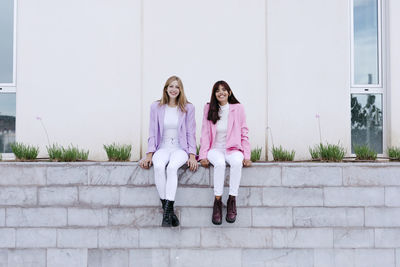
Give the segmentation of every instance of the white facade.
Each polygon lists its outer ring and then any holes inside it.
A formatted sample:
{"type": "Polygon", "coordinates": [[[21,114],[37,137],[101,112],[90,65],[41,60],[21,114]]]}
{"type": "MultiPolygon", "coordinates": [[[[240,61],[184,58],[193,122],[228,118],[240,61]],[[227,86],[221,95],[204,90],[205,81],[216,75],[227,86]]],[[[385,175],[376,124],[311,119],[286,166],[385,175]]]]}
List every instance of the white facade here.
{"type": "MultiPolygon", "coordinates": [[[[42,156],[46,156],[47,138],[40,122],[36,118],[40,116],[49,134],[50,142],[64,145],[73,144],[90,150],[89,159],[106,160],[103,144],[115,142],[133,144],[133,160],[139,159],[147,149],[148,121],[150,104],[161,97],[162,87],[169,76],[176,75],[182,78],[187,98],[196,106],[197,138],[199,142],[203,107],[209,99],[212,86],[216,80],[226,80],[241,103],[245,106],[250,134],[251,145],[271,149],[272,141],[266,127],[272,129],[274,145],[296,150],[296,159],[309,159],[308,148],[320,142],[317,113],[320,117],[322,141],[342,144],[350,155],[351,138],[350,105],[351,81],[351,0],[220,0],[216,1],[154,0],[73,0],[65,1],[43,0],[17,0],[16,92],[17,96],[17,115],[16,131],[17,141],[39,145],[42,156]]],[[[383,106],[385,122],[384,145],[400,145],[400,122],[395,116],[400,113],[400,107],[397,103],[400,96],[400,50],[400,33],[397,29],[400,24],[400,3],[396,0],[383,1],[384,38],[383,43],[384,58],[383,65],[386,76],[383,81],[386,99],[383,106]]]]}

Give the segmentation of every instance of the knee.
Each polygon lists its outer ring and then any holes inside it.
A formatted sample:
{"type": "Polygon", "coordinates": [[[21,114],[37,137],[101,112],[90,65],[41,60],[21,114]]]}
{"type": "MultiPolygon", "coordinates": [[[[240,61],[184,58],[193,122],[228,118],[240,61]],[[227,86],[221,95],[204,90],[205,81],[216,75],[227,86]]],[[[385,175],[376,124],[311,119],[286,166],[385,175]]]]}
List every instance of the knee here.
{"type": "Polygon", "coordinates": [[[234,160],[230,162],[230,166],[231,168],[238,169],[238,168],[241,169],[243,165],[243,161],[241,160],[234,160]]]}
{"type": "Polygon", "coordinates": [[[154,169],[156,172],[165,171],[165,166],[164,164],[156,163],[153,162],[154,169]]]}
{"type": "Polygon", "coordinates": [[[174,164],[168,164],[167,168],[167,172],[170,173],[177,173],[177,172],[179,168],[179,166],[177,166],[174,164]]]}
{"type": "Polygon", "coordinates": [[[226,166],[226,165],[225,161],[221,160],[220,160],[213,162],[214,169],[215,168],[225,168],[226,166]]]}

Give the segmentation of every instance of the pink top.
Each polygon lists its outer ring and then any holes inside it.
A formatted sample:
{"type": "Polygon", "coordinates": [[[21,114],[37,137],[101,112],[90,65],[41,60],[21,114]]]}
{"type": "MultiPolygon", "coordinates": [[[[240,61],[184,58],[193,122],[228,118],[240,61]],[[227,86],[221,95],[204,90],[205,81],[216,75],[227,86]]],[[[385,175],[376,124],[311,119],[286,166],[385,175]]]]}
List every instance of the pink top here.
{"type": "MultiPolygon", "coordinates": [[[[248,140],[248,128],[246,122],[246,118],[244,110],[243,105],[239,104],[229,104],[228,126],[226,142],[226,149],[228,154],[234,151],[240,151],[244,154],[244,158],[250,160],[250,144],[248,140]]],[[[215,141],[216,131],[216,124],[213,124],[208,118],[209,104],[207,103],[204,108],[204,111],[202,127],[200,142],[200,146],[201,144],[199,159],[203,159],[207,158],[207,153],[212,147],[215,141]]]]}

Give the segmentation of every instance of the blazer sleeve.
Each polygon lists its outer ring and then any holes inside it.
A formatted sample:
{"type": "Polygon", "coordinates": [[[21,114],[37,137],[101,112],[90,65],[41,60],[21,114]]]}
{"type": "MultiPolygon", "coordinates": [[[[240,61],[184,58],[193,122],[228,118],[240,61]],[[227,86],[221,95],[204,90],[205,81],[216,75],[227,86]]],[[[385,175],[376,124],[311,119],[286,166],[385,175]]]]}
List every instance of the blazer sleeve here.
{"type": "Polygon", "coordinates": [[[203,117],[201,134],[200,143],[200,147],[199,158],[200,160],[205,159],[207,158],[207,154],[210,148],[210,142],[209,135],[210,137],[209,128],[209,121],[207,120],[209,108],[209,104],[206,104],[204,108],[203,117]]]}
{"type": "Polygon", "coordinates": [[[188,103],[187,108],[186,121],[186,125],[188,148],[188,153],[191,154],[196,155],[196,128],[195,113],[195,109],[193,105],[188,103]]]}
{"type": "Polygon", "coordinates": [[[248,135],[248,129],[246,121],[246,117],[244,109],[245,108],[241,105],[240,104],[241,110],[240,108],[241,124],[241,144],[243,149],[244,155],[244,159],[246,159],[250,160],[251,156],[251,150],[248,135]]]}
{"type": "Polygon", "coordinates": [[[157,122],[157,108],[158,102],[154,102],[151,106],[150,113],[149,129],[148,146],[147,153],[155,152],[156,150],[156,146],[157,122]]]}

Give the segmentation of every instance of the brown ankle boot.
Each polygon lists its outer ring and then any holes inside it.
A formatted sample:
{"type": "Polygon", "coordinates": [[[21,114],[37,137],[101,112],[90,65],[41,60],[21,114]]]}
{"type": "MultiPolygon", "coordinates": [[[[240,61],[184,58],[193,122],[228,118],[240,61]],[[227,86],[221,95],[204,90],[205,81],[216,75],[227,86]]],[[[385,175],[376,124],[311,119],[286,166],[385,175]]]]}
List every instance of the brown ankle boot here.
{"type": "Polygon", "coordinates": [[[227,210],[226,221],[229,223],[234,223],[236,219],[237,212],[236,207],[236,200],[235,196],[229,195],[229,197],[227,203],[227,210]]]}
{"type": "Polygon", "coordinates": [[[212,219],[212,223],[216,225],[218,225],[222,224],[222,201],[220,197],[219,201],[216,197],[214,200],[213,210],[212,219]]]}

